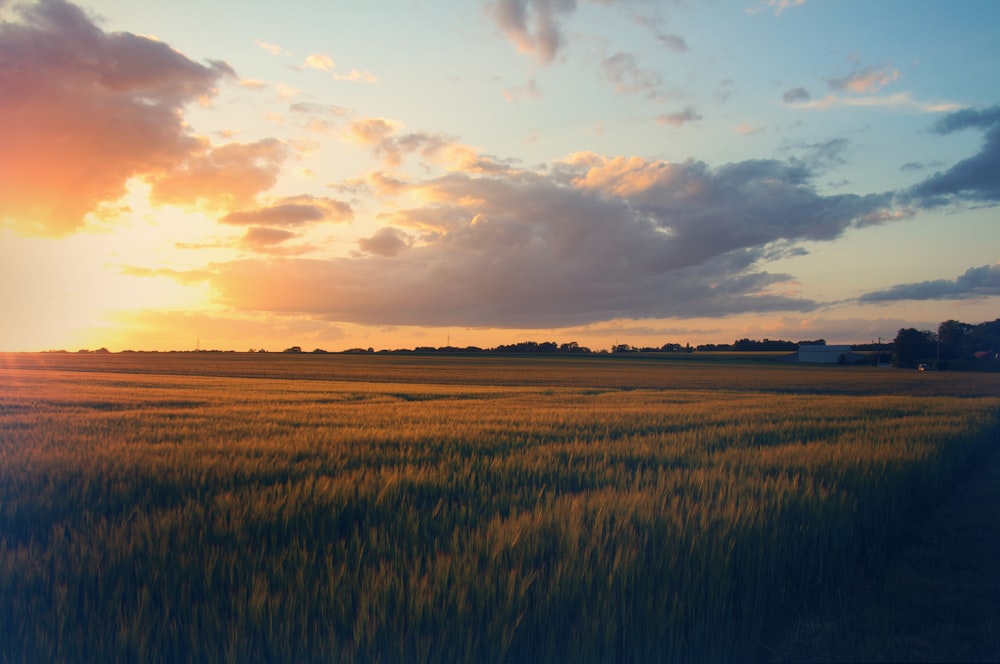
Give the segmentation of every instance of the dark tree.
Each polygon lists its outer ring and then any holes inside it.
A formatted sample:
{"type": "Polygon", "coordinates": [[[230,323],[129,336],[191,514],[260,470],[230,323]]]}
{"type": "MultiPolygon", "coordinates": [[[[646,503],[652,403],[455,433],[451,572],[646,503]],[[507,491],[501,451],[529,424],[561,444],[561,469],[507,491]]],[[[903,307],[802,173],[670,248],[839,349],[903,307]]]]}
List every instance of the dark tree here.
{"type": "Polygon", "coordinates": [[[966,341],[969,334],[973,329],[972,325],[954,320],[948,320],[941,323],[938,329],[937,338],[940,345],[940,359],[954,359],[959,358],[966,354],[966,341]]]}
{"type": "Polygon", "coordinates": [[[912,368],[925,361],[929,361],[935,357],[936,351],[936,340],[931,332],[917,330],[913,328],[900,329],[893,343],[896,365],[900,367],[912,368]]]}

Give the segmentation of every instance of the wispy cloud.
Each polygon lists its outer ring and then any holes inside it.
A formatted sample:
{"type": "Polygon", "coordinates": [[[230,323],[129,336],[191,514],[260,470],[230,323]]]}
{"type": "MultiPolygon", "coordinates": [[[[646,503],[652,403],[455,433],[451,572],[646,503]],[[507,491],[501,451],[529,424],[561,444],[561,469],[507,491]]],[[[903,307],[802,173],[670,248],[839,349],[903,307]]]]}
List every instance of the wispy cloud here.
{"type": "Polygon", "coordinates": [[[360,82],[375,83],[378,79],[370,72],[353,69],[347,73],[339,73],[335,72],[332,74],[335,79],[341,81],[360,82]]]}
{"type": "Polygon", "coordinates": [[[336,71],[336,63],[330,56],[324,53],[314,53],[307,56],[302,65],[302,69],[311,69],[323,72],[328,73],[336,80],[354,82],[363,82],[374,83],[377,79],[371,72],[354,69],[346,73],[336,71]]]}
{"type": "Polygon", "coordinates": [[[275,56],[289,55],[289,52],[279,45],[265,42],[261,40],[255,40],[254,43],[261,48],[275,56]]]}
{"type": "Polygon", "coordinates": [[[815,99],[795,104],[800,109],[824,110],[840,106],[880,108],[900,108],[932,113],[940,113],[954,111],[960,109],[961,105],[953,102],[939,101],[922,101],[913,98],[910,92],[901,92],[886,96],[860,96],[829,94],[819,99],[815,99]]]}
{"type": "Polygon", "coordinates": [[[748,14],[759,14],[763,8],[767,8],[773,10],[773,15],[778,16],[788,9],[801,6],[805,4],[807,0],[763,0],[760,5],[749,7],[744,11],[748,14]]]}
{"type": "Polygon", "coordinates": [[[602,60],[600,64],[600,70],[605,79],[614,84],[617,92],[631,94],[640,94],[650,98],[654,98],[662,95],[661,88],[663,82],[659,74],[652,70],[640,67],[635,56],[630,53],[620,51],[602,60]]]}
{"type": "Polygon", "coordinates": [[[518,103],[522,100],[530,98],[537,99],[542,97],[541,91],[534,79],[530,79],[527,83],[504,91],[504,96],[507,101],[513,103],[518,103]]]}
{"type": "Polygon", "coordinates": [[[805,4],[807,0],[768,0],[767,5],[768,7],[773,9],[775,16],[779,15],[790,8],[799,7],[805,4]]]}
{"type": "Polygon", "coordinates": [[[702,116],[693,107],[689,106],[680,111],[669,114],[660,115],[657,119],[658,124],[665,124],[673,126],[682,126],[687,123],[701,120],[702,116]]]}
{"type": "Polygon", "coordinates": [[[742,123],[734,128],[734,132],[740,135],[748,136],[762,133],[766,130],[761,126],[753,126],[747,123],[742,123]]]}
{"type": "Polygon", "coordinates": [[[853,71],[846,75],[828,80],[829,87],[834,90],[844,90],[860,94],[874,93],[889,84],[898,80],[900,72],[896,69],[868,67],[853,71]]]}
{"type": "Polygon", "coordinates": [[[677,34],[661,34],[657,35],[657,40],[669,49],[679,53],[687,52],[690,48],[684,38],[678,35],[677,34]]]}
{"type": "Polygon", "coordinates": [[[381,159],[386,168],[395,168],[401,165],[405,157],[417,155],[429,163],[439,165],[449,169],[477,172],[503,170],[507,167],[493,158],[482,154],[476,149],[446,135],[427,132],[402,132],[400,124],[384,118],[364,118],[353,122],[347,127],[346,135],[348,139],[368,147],[377,158],[381,159]]]}

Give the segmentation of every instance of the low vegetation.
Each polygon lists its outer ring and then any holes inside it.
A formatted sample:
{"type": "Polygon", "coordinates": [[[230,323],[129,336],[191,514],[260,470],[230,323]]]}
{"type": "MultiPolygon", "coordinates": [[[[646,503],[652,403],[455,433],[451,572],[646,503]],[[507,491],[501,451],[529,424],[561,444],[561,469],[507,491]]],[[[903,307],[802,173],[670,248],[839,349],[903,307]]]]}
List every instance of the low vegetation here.
{"type": "Polygon", "coordinates": [[[928,374],[864,368],[777,366],[626,358],[500,358],[223,354],[0,355],[0,661],[162,661],[515,662],[752,661],[802,606],[862,569],[878,566],[904,531],[943,499],[1000,432],[1000,382],[995,375],[928,374]]]}

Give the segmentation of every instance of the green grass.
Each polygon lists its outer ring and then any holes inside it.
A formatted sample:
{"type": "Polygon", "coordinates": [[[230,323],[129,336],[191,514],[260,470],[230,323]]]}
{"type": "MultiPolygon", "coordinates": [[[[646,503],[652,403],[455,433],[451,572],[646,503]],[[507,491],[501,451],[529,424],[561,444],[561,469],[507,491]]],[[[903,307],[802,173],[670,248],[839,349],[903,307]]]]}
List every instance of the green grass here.
{"type": "Polygon", "coordinates": [[[997,378],[921,374],[861,368],[703,364],[651,358],[472,358],[218,354],[43,355],[0,355],[0,661],[184,661],[505,662],[748,661],[803,607],[861,569],[878,568],[912,526],[945,497],[996,439],[1000,412],[997,378]]]}

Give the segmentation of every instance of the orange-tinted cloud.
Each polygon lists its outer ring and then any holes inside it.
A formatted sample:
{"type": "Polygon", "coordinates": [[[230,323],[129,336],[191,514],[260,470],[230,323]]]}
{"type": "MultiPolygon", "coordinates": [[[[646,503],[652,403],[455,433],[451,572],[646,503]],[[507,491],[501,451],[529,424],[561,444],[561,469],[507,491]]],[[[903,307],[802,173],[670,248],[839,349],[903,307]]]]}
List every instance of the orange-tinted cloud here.
{"type": "Polygon", "coordinates": [[[296,233],[282,229],[262,227],[250,227],[246,232],[241,242],[253,248],[268,247],[274,245],[279,244],[295,237],[296,233]]]}
{"type": "Polygon", "coordinates": [[[218,209],[229,209],[251,203],[257,194],[272,187],[277,179],[281,165],[289,151],[284,143],[272,138],[249,143],[229,143],[214,147],[203,143],[200,150],[192,151],[186,160],[172,169],[152,177],[151,197],[154,202],[190,206],[201,204],[218,209]]]}
{"type": "Polygon", "coordinates": [[[845,90],[860,94],[873,93],[899,79],[899,71],[882,68],[878,69],[868,66],[842,77],[832,79],[828,81],[830,88],[836,90],[845,90]]]}
{"type": "Polygon", "coordinates": [[[441,134],[425,132],[400,133],[398,124],[383,118],[365,118],[351,123],[346,131],[348,139],[367,146],[376,158],[381,159],[387,168],[398,168],[408,155],[417,155],[428,163],[463,172],[494,172],[506,170],[507,165],[494,157],[481,154],[476,148],[459,142],[452,137],[441,134]]]}
{"type": "Polygon", "coordinates": [[[353,211],[350,205],[344,202],[330,198],[302,195],[282,199],[271,205],[232,212],[222,217],[220,222],[236,225],[255,225],[289,227],[324,221],[344,222],[353,219],[353,211]]]}
{"type": "Polygon", "coordinates": [[[220,78],[236,76],[225,62],[196,63],[162,42],[128,33],[104,33],[80,8],[63,0],[42,0],[34,4],[14,6],[15,22],[0,23],[0,85],[3,97],[0,118],[0,222],[22,234],[63,235],[81,226],[84,216],[102,203],[121,196],[130,177],[165,176],[194,154],[203,154],[207,148],[187,131],[180,111],[186,104],[212,95],[220,78]]]}

